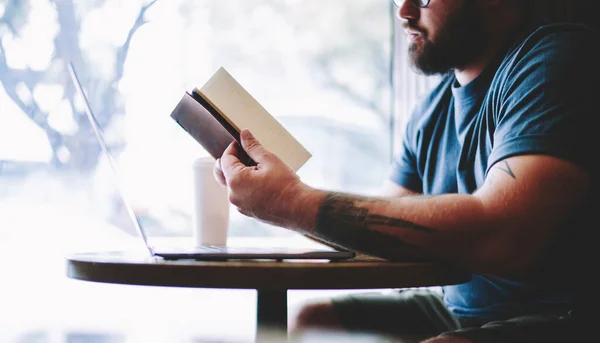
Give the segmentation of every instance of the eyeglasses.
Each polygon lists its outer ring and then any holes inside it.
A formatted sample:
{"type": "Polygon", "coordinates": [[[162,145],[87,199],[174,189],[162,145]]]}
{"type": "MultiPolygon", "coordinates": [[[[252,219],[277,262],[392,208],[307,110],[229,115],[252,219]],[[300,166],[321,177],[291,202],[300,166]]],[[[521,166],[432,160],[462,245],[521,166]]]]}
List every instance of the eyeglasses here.
{"type": "MultiPolygon", "coordinates": [[[[422,8],[424,8],[428,6],[430,2],[430,0],[411,0],[414,4],[416,6],[422,8]]],[[[405,0],[393,0],[394,5],[398,7],[401,7],[405,0]]]]}

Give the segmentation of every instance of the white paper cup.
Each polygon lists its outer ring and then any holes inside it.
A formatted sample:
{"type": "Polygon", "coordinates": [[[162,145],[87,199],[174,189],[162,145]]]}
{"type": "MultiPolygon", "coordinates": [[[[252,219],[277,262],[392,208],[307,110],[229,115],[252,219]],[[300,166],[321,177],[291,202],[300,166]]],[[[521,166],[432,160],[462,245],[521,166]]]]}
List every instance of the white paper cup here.
{"type": "Polygon", "coordinates": [[[203,157],[196,159],[193,163],[193,185],[194,197],[193,195],[194,207],[193,217],[194,231],[193,233],[196,246],[207,245],[227,245],[229,218],[229,204],[226,187],[219,184],[214,176],[213,171],[215,159],[211,157],[203,157]]]}

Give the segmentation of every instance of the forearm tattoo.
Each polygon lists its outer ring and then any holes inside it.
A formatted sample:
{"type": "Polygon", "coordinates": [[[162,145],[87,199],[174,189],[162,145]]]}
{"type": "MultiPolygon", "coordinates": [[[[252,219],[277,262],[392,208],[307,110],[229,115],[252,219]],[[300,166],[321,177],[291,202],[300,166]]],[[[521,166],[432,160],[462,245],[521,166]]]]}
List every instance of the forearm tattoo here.
{"type": "Polygon", "coordinates": [[[386,258],[391,258],[399,253],[416,250],[416,246],[406,242],[396,236],[382,232],[374,230],[374,226],[386,226],[434,234],[435,230],[398,218],[369,213],[368,207],[358,207],[357,203],[385,202],[385,199],[358,198],[336,193],[329,193],[321,204],[317,216],[315,229],[318,236],[334,244],[340,245],[359,252],[386,258]]]}

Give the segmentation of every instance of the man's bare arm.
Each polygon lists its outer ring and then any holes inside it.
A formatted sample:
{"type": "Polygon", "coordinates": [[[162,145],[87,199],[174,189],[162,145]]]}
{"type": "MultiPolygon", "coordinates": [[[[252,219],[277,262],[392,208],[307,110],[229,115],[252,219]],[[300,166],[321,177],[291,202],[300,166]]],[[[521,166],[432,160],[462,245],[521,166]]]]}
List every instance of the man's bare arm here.
{"type": "Polygon", "coordinates": [[[246,130],[241,131],[243,149],[257,162],[257,166],[247,167],[239,159],[239,145],[231,144],[221,158],[222,177],[229,189],[229,200],[243,214],[314,237],[359,252],[390,259],[437,259],[462,266],[475,272],[509,276],[522,271],[533,263],[556,235],[559,228],[571,218],[589,191],[590,175],[584,168],[566,160],[542,155],[515,156],[499,162],[491,168],[482,187],[472,194],[448,194],[432,196],[371,197],[346,194],[338,194],[313,188],[303,183],[296,174],[272,153],[267,150],[246,130]]]}
{"type": "Polygon", "coordinates": [[[515,272],[531,263],[555,233],[559,223],[564,220],[582,198],[589,182],[587,172],[574,164],[551,157],[539,156],[520,156],[502,161],[492,168],[484,186],[473,195],[450,194],[435,196],[412,196],[396,198],[367,197],[320,191],[317,197],[313,223],[303,231],[308,234],[358,252],[394,260],[437,259],[454,262],[478,272],[503,273],[515,272]]]}
{"type": "Polygon", "coordinates": [[[407,196],[417,195],[421,194],[404,187],[397,184],[389,180],[385,180],[379,191],[379,196],[384,197],[398,197],[407,196]]]}
{"type": "MultiPolygon", "coordinates": [[[[384,197],[397,197],[406,196],[417,195],[418,193],[401,186],[389,180],[385,180],[382,185],[379,191],[379,196],[384,197]]],[[[326,241],[318,238],[313,235],[304,234],[304,236],[317,242],[337,249],[344,249],[339,245],[335,244],[331,241],[326,241]]],[[[374,257],[363,252],[363,253],[359,255],[368,255],[366,256],[360,256],[369,259],[374,257]]],[[[331,193],[331,196],[343,196],[345,195],[335,193],[331,193]]]]}

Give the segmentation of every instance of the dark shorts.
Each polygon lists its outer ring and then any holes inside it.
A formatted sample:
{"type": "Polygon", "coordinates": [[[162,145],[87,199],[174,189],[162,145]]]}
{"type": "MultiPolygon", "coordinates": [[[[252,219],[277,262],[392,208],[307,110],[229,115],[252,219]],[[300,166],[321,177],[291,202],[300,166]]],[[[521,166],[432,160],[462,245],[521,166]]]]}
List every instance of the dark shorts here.
{"type": "Polygon", "coordinates": [[[435,288],[422,288],[418,289],[406,289],[387,292],[358,293],[341,296],[331,299],[345,328],[352,331],[371,332],[399,337],[417,337],[421,339],[443,336],[458,336],[469,340],[474,343],[554,343],[577,342],[587,337],[582,330],[582,326],[569,314],[536,315],[524,316],[497,321],[466,319],[456,317],[448,311],[443,302],[441,293],[435,288]]]}

